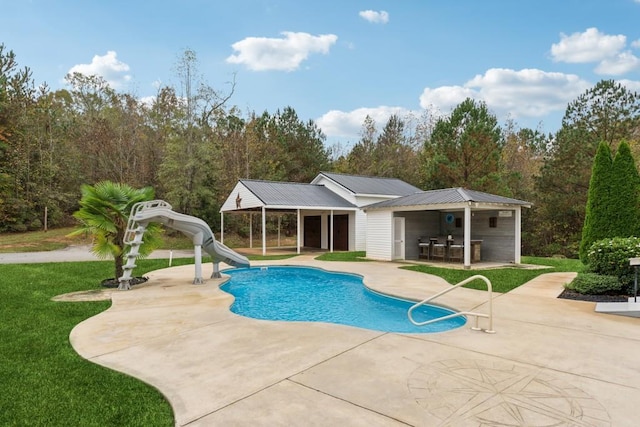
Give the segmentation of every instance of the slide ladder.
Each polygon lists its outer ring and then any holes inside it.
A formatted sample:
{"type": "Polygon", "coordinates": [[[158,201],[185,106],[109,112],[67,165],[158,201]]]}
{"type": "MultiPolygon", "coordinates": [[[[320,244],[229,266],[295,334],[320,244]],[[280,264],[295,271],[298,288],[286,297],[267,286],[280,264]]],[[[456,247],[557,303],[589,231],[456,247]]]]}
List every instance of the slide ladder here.
{"type": "Polygon", "coordinates": [[[143,242],[143,236],[146,229],[146,224],[138,223],[135,219],[136,214],[145,209],[153,207],[167,207],[171,209],[169,204],[161,200],[156,200],[152,201],[136,203],[133,207],[129,218],[123,242],[131,248],[126,255],[127,261],[123,267],[123,276],[118,279],[119,283],[118,290],[129,290],[133,270],[137,266],[135,263],[139,253],[139,249],[143,242]]]}

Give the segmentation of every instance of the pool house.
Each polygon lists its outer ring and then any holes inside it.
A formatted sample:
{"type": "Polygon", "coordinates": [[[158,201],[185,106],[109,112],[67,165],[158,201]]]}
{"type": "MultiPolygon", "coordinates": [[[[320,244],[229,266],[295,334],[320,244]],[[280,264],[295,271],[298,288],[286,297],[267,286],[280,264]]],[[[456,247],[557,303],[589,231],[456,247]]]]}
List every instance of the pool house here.
{"type": "MultiPolygon", "coordinates": [[[[224,217],[230,214],[248,214],[251,231],[254,221],[260,221],[262,254],[267,255],[266,216],[278,216],[278,222],[283,214],[294,214],[296,219],[296,252],[301,253],[304,248],[332,251],[365,251],[368,258],[387,261],[396,260],[418,260],[458,262],[469,268],[472,262],[486,261],[520,263],[521,231],[521,208],[532,206],[528,202],[461,188],[424,191],[398,179],[321,172],[310,184],[256,180],[239,180],[221,208],[221,225],[220,239],[224,242],[224,217]]],[[[254,246],[254,236],[250,234],[250,247],[254,246]]]]}

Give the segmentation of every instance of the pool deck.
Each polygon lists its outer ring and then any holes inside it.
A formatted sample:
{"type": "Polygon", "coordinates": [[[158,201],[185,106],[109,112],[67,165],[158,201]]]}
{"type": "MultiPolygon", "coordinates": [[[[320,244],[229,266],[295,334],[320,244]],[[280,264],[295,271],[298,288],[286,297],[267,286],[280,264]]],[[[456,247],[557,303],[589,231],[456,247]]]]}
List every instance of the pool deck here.
{"type": "MultiPolygon", "coordinates": [[[[134,376],[157,387],[171,402],[177,426],[577,426],[636,426],[640,424],[640,319],[596,313],[594,303],[556,299],[564,284],[574,278],[572,273],[547,273],[508,293],[496,295],[493,302],[495,335],[472,330],[467,326],[443,333],[429,334],[384,333],[333,324],[261,321],[242,317],[228,311],[234,298],[219,289],[220,279],[208,279],[204,285],[191,285],[195,268],[191,265],[160,270],[148,274],[150,281],[131,290],[105,292],[112,300],[112,308],[77,325],[71,333],[71,343],[79,354],[93,362],[134,376]]],[[[256,262],[251,265],[303,265],[361,274],[373,290],[420,300],[449,286],[439,277],[398,269],[399,264],[375,262],[321,262],[306,254],[288,260],[256,262]]],[[[460,288],[435,301],[455,309],[487,312],[486,292],[460,288]]],[[[211,274],[211,263],[203,266],[205,278],[211,274]]]]}

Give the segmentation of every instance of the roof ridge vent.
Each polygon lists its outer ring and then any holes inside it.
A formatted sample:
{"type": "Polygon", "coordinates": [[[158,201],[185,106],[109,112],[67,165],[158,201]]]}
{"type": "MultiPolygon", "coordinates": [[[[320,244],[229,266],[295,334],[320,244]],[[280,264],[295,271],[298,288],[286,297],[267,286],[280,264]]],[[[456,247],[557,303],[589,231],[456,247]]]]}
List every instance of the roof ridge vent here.
{"type": "Polygon", "coordinates": [[[467,192],[463,187],[458,187],[460,188],[457,188],[458,193],[462,196],[465,201],[470,201],[472,200],[470,196],[467,192]]]}

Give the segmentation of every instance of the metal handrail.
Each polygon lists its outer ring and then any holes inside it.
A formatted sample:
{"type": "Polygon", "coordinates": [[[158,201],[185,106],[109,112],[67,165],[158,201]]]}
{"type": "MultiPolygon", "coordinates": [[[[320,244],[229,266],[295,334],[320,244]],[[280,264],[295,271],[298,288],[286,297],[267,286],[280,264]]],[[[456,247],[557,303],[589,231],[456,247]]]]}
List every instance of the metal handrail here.
{"type": "Polygon", "coordinates": [[[482,330],[478,325],[478,317],[489,318],[489,327],[483,330],[487,333],[496,333],[493,329],[492,300],[492,285],[489,279],[481,275],[474,275],[450,287],[415,304],[409,309],[407,314],[410,321],[417,326],[422,326],[444,320],[466,315],[475,316],[475,326],[470,329],[475,330],[482,330]],[[459,287],[476,280],[477,279],[481,279],[487,284],[488,296],[488,314],[471,312],[459,312],[422,322],[417,322],[413,319],[412,312],[417,308],[459,287]]]}

